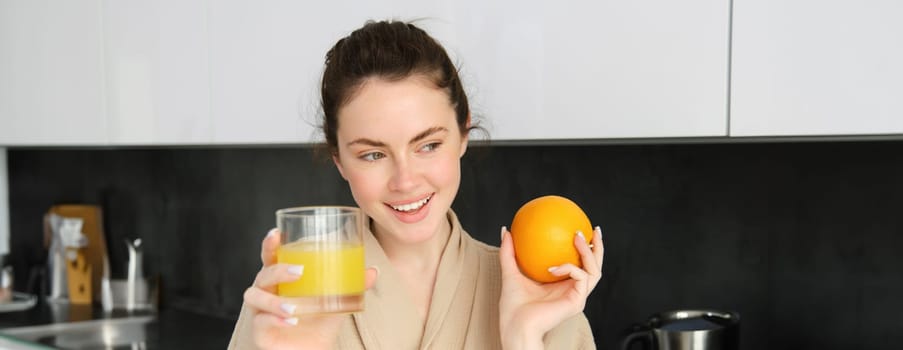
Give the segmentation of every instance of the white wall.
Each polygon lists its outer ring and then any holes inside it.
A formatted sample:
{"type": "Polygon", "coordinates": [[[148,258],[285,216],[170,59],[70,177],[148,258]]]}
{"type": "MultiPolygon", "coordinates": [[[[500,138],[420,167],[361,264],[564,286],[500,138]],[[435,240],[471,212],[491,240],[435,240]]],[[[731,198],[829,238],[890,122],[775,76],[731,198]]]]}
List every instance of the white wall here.
{"type": "Polygon", "coordinates": [[[0,254],[5,254],[9,252],[9,213],[8,190],[6,148],[0,147],[0,254]]]}

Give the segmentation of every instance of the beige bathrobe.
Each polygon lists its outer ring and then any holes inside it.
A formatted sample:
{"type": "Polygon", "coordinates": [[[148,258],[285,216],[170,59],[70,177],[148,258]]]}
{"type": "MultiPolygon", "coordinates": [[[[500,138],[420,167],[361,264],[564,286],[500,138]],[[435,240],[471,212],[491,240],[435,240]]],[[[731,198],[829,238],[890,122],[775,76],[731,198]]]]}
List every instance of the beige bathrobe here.
{"type": "MultiPolygon", "coordinates": [[[[347,316],[337,339],[335,349],[500,349],[498,301],[501,289],[501,274],[497,247],[490,246],[474,239],[463,230],[455,214],[449,210],[448,218],[452,225],[452,233],[441,258],[430,307],[425,325],[419,323],[414,304],[410,302],[400,278],[377,241],[368,229],[364,236],[367,266],[377,265],[380,272],[376,285],[365,294],[365,311],[347,316]]],[[[582,313],[567,320],[547,334],[544,339],[546,349],[595,349],[594,339],[586,317],[582,313]]],[[[228,349],[257,349],[252,340],[250,310],[243,306],[228,349]]]]}

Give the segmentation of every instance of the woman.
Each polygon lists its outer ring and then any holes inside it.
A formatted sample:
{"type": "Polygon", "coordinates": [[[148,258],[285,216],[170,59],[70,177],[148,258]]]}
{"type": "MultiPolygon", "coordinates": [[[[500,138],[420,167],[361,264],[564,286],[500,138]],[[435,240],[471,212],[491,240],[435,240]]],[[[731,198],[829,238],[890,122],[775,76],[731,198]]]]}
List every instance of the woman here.
{"type": "Polygon", "coordinates": [[[369,267],[365,311],[351,315],[291,316],[292,307],[274,294],[276,284],[302,278],[303,267],[275,263],[275,252],[280,236],[271,231],[263,241],[262,254],[263,267],[244,296],[244,304],[229,349],[412,349],[416,348],[483,349],[580,349],[595,348],[590,327],[582,311],[587,297],[600,279],[603,248],[597,226],[591,249],[582,238],[575,238],[575,245],[582,257],[583,269],[569,264],[550,269],[554,274],[571,278],[556,283],[538,284],[525,277],[516,266],[510,234],[503,226],[501,248],[490,247],[470,237],[462,228],[451,207],[460,183],[460,160],[467,148],[468,132],[473,128],[466,96],[456,70],[444,49],[425,32],[411,24],[396,22],[370,22],[341,40],[327,54],[322,86],[323,128],[327,145],[342,177],[347,181],[356,203],[369,218],[369,230],[365,234],[365,246],[369,267]]]}

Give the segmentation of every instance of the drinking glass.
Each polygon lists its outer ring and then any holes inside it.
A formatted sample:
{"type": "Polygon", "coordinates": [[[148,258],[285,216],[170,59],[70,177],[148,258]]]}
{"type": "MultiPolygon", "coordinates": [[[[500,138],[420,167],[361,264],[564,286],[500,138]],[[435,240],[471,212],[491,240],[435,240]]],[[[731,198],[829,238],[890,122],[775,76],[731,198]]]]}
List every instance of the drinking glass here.
{"type": "Polygon", "coordinates": [[[358,208],[338,206],[313,206],[281,209],[276,212],[277,226],[281,233],[281,244],[277,251],[277,262],[303,266],[303,273],[298,280],[277,285],[277,294],[287,299],[286,301],[296,306],[294,314],[342,313],[363,311],[363,296],[365,289],[365,266],[362,236],[362,214],[358,208]]]}

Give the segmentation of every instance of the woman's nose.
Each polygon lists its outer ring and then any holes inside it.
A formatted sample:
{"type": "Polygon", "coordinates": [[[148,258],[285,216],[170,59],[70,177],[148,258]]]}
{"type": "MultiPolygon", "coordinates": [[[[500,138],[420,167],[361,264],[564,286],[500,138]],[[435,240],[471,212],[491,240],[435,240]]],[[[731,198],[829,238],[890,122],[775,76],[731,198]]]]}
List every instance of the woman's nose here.
{"type": "Polygon", "coordinates": [[[394,171],[389,183],[389,189],[393,191],[404,192],[412,190],[416,187],[417,171],[408,160],[401,160],[396,162],[395,161],[394,171]]]}

